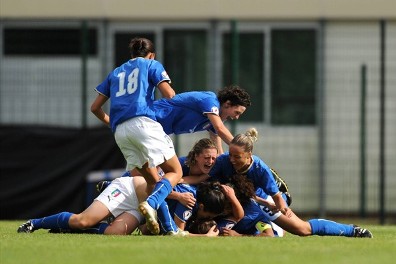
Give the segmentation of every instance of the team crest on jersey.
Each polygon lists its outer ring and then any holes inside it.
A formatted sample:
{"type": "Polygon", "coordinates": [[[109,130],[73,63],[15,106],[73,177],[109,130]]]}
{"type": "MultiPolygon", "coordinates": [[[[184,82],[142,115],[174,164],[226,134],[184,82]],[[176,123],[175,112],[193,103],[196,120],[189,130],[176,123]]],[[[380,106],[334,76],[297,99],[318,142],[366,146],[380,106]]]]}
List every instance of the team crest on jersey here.
{"type": "Polygon", "coordinates": [[[120,195],[121,193],[122,192],[118,189],[115,189],[111,194],[111,196],[115,198],[116,197],[120,195]]]}
{"type": "Polygon", "coordinates": [[[235,225],[235,223],[230,223],[232,222],[228,223],[225,225],[225,229],[232,229],[235,225]]]}
{"type": "Polygon", "coordinates": [[[186,221],[187,220],[191,217],[192,213],[190,210],[187,210],[183,212],[183,217],[186,221]]]}
{"type": "Polygon", "coordinates": [[[214,106],[211,108],[211,112],[217,115],[219,115],[219,111],[218,107],[214,106]]]}
{"type": "Polygon", "coordinates": [[[165,79],[170,79],[166,71],[163,71],[161,74],[161,76],[165,79]]]}

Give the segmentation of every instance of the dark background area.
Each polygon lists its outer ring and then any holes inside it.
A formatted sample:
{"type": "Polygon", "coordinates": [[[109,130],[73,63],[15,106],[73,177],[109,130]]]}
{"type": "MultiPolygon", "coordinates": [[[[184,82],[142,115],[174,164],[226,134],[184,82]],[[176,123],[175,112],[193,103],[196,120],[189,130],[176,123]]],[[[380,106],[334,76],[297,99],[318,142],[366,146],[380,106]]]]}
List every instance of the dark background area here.
{"type": "Polygon", "coordinates": [[[85,209],[86,201],[86,176],[92,171],[125,168],[125,162],[109,128],[73,129],[30,126],[0,126],[0,219],[27,219],[41,217],[63,211],[78,213],[85,209]]]}

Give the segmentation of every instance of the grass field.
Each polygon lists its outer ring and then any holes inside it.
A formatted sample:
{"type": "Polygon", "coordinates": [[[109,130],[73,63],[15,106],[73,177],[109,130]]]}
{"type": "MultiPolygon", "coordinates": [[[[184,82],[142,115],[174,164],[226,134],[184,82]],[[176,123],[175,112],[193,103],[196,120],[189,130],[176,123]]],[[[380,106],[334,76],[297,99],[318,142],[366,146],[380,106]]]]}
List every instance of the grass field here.
{"type": "Polygon", "coordinates": [[[228,237],[205,238],[201,237],[186,237],[182,238],[159,236],[110,236],[79,234],[50,234],[45,230],[39,230],[31,234],[17,234],[16,229],[24,221],[0,221],[0,264],[59,263],[71,264],[85,263],[142,263],[146,264],[153,263],[163,264],[170,263],[202,264],[221,263],[255,264],[264,263],[287,263],[291,264],[310,263],[379,263],[383,264],[396,263],[396,226],[364,225],[372,231],[374,238],[370,239],[338,237],[300,237],[288,234],[282,238],[228,237]]]}

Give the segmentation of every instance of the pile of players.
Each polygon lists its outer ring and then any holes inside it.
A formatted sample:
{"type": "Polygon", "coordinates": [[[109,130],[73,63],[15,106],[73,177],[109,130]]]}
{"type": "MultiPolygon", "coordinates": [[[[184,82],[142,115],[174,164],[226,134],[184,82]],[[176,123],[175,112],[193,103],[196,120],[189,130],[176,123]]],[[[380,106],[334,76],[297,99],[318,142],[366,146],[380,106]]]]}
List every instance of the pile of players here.
{"type": "Polygon", "coordinates": [[[284,230],[293,234],[302,236],[317,235],[325,235],[355,237],[372,237],[371,231],[357,226],[344,224],[322,219],[301,220],[290,208],[291,196],[285,182],[263,161],[253,154],[253,145],[258,137],[258,131],[253,128],[234,137],[224,124],[227,119],[238,119],[251,104],[249,95],[244,89],[234,85],[222,89],[216,94],[212,92],[196,91],[176,94],[170,84],[170,79],[161,63],[155,60],[154,44],[146,38],[133,38],[130,43],[131,59],[111,72],[103,82],[96,87],[98,95],[92,104],[91,110],[102,122],[111,127],[118,145],[126,160],[126,174],[110,183],[100,183],[101,193],[88,208],[79,214],[64,212],[42,218],[29,220],[18,228],[18,232],[30,233],[38,229],[48,229],[52,232],[81,232],[124,235],[133,233],[138,227],[143,234],[181,236],[237,236],[241,235],[274,236],[282,236],[284,230]],[[198,141],[186,157],[177,158],[170,134],[192,133],[205,130],[209,131],[209,137],[198,141]],[[108,99],[111,99],[110,115],[104,112],[102,108],[108,99]],[[155,87],[161,92],[163,98],[155,101],[155,87]],[[222,140],[228,145],[228,152],[223,153],[222,140]],[[111,217],[113,221],[104,221],[111,217]]]}

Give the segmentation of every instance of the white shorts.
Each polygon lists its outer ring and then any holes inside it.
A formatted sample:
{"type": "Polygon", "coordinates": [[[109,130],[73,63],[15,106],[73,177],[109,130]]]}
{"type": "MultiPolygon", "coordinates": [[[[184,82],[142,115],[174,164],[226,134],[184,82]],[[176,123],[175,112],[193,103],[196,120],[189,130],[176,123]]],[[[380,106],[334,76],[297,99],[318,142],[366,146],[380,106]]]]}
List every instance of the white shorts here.
{"type": "Polygon", "coordinates": [[[118,217],[120,215],[125,212],[135,216],[140,223],[144,223],[144,217],[139,213],[138,208],[139,202],[136,194],[133,182],[133,177],[121,177],[114,179],[111,183],[95,200],[99,201],[105,205],[114,217],[118,217]]]}
{"type": "Polygon", "coordinates": [[[161,124],[149,118],[143,116],[139,116],[128,120],[118,125],[114,134],[116,142],[124,156],[127,162],[127,170],[131,170],[135,168],[142,168],[143,165],[148,162],[149,167],[152,168],[164,163],[164,161],[169,159],[176,155],[173,143],[171,139],[164,131],[161,124]]]}
{"type": "MultiPolygon", "coordinates": [[[[283,237],[284,233],[284,230],[273,222],[275,220],[279,217],[280,217],[282,213],[280,212],[275,212],[271,211],[268,207],[261,205],[260,206],[260,207],[268,219],[269,220],[271,221],[272,228],[274,232],[275,235],[279,237],[283,237]]],[[[267,195],[269,196],[265,199],[268,201],[273,203],[274,202],[271,196],[267,195]]]]}

